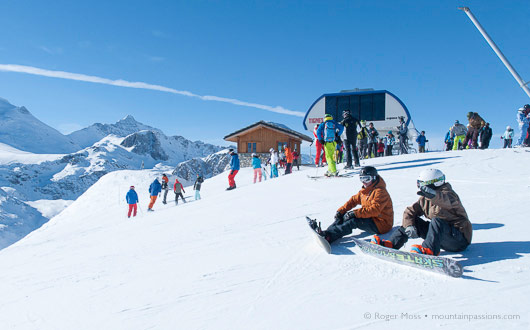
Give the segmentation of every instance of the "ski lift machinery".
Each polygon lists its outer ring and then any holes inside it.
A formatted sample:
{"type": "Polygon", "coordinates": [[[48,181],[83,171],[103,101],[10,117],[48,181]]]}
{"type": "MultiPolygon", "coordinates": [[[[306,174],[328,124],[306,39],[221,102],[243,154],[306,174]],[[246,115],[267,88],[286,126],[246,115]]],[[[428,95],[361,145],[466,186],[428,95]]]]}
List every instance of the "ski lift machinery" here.
{"type": "Polygon", "coordinates": [[[398,126],[400,125],[399,118],[402,116],[408,127],[408,134],[409,142],[415,141],[419,134],[415,127],[409,112],[404,103],[396,96],[387,90],[359,89],[347,90],[336,93],[323,94],[311,105],[304,118],[303,125],[306,130],[313,131],[314,127],[322,122],[325,114],[330,114],[338,121],[342,121],[342,114],[344,110],[350,110],[352,116],[364,121],[365,119],[367,126],[371,121],[381,137],[384,137],[390,130],[397,137],[398,126]]]}

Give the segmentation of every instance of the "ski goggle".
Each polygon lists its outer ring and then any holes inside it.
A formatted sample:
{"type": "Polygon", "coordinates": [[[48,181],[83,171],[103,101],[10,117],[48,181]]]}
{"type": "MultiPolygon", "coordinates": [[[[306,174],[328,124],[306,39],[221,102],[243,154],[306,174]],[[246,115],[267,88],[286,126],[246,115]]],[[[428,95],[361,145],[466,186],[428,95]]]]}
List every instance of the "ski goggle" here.
{"type": "Polygon", "coordinates": [[[436,184],[439,183],[443,183],[445,180],[445,174],[444,176],[434,179],[426,181],[418,180],[417,181],[417,187],[419,188],[423,186],[433,185],[435,186],[439,186],[442,184],[436,184]]]}
{"type": "Polygon", "coordinates": [[[359,178],[362,183],[368,183],[372,181],[373,181],[374,177],[369,175],[360,175],[359,178]]]}

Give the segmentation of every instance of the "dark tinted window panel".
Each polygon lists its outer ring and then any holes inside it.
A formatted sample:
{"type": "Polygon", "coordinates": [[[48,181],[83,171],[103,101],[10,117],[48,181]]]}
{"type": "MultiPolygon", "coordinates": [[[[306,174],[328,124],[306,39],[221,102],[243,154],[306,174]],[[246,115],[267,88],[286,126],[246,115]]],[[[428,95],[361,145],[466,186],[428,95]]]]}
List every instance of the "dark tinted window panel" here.
{"type": "Polygon", "coordinates": [[[338,98],[338,109],[337,118],[338,120],[342,120],[342,112],[345,110],[350,110],[350,103],[349,96],[342,96],[338,98]]]}
{"type": "Polygon", "coordinates": [[[336,116],[337,108],[337,98],[333,96],[328,96],[327,98],[326,96],[325,112],[326,114],[330,114],[335,117],[336,116]]]}
{"type": "Polygon", "coordinates": [[[381,121],[385,120],[385,94],[383,93],[373,94],[373,120],[381,121]]]}
{"type": "Polygon", "coordinates": [[[352,116],[358,119],[359,117],[360,119],[360,96],[358,95],[353,95],[351,96],[350,97],[350,109],[352,116]]]}
{"type": "Polygon", "coordinates": [[[372,95],[361,95],[360,98],[360,119],[363,120],[370,121],[374,120],[373,117],[373,108],[372,95]]]}

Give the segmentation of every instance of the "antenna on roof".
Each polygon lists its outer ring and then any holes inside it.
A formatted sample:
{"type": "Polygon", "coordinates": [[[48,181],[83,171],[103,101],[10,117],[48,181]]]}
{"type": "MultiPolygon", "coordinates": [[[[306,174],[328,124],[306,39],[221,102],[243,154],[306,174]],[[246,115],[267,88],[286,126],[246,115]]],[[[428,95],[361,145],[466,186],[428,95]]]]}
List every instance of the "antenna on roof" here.
{"type": "Polygon", "coordinates": [[[357,88],[353,88],[355,89],[347,90],[341,90],[340,93],[344,93],[357,92],[374,91],[374,89],[372,88],[363,88],[365,89],[357,88]]]}

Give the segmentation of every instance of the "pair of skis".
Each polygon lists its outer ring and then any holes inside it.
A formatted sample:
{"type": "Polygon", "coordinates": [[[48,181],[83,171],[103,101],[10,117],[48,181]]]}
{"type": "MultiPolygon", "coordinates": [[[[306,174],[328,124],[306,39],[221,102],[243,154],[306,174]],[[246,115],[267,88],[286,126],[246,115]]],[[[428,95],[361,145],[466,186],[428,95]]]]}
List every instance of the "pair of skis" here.
{"type": "MultiPolygon", "coordinates": [[[[463,267],[455,260],[447,257],[426,255],[422,254],[412,253],[385,247],[362,240],[356,238],[350,237],[361,250],[364,253],[376,257],[380,259],[429,271],[453,277],[461,277],[463,273],[463,267]]],[[[326,240],[315,231],[311,225],[315,220],[306,217],[309,226],[320,246],[324,248],[329,255],[331,252],[331,247],[328,241],[326,240]]]]}
{"type": "Polygon", "coordinates": [[[316,180],[324,178],[349,178],[354,177],[357,173],[358,175],[358,170],[346,170],[348,171],[339,172],[339,174],[335,176],[317,175],[313,175],[315,176],[308,175],[308,178],[314,180],[316,180]]]}

